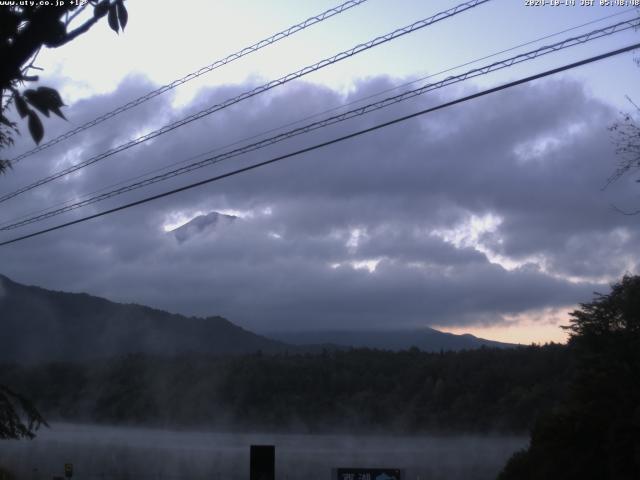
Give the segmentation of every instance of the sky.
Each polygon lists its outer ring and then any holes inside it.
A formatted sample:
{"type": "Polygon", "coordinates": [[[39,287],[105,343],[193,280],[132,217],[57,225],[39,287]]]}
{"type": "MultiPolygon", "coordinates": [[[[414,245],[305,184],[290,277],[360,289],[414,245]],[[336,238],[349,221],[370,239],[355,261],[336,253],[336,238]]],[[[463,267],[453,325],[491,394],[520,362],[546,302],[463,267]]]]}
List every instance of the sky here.
{"type": "MultiPolygon", "coordinates": [[[[520,343],[564,341],[569,312],[626,274],[638,274],[639,217],[621,215],[614,207],[631,211],[640,207],[640,188],[633,173],[602,189],[619,161],[608,127],[633,107],[625,97],[639,98],[638,69],[630,53],[473,100],[275,164],[91,221],[0,248],[0,272],[14,280],[56,290],[86,292],[121,302],[139,303],[188,315],[220,315],[253,331],[341,329],[401,329],[431,326],[446,331],[520,343]],[[210,214],[185,235],[172,231],[199,216],[210,214]]],[[[524,0],[494,0],[242,102],[3,203],[1,224],[210,151],[222,152],[308,122],[346,109],[343,105],[381,99],[400,91],[407,82],[419,85],[634,17],[634,9],[610,6],[526,6],[524,0]],[[567,29],[572,30],[461,68],[457,66],[567,29]]],[[[58,88],[68,106],[63,109],[68,120],[45,119],[45,141],[190,72],[338,4],[330,1],[166,1],[128,0],[129,24],[118,36],[103,21],[73,43],[39,54],[40,84],[58,88]]],[[[0,193],[9,192],[66,167],[363,42],[457,5],[454,1],[369,0],[363,4],[188,83],[16,164],[0,181],[0,193]]],[[[363,116],[30,226],[0,234],[2,241],[300,149],[512,80],[640,41],[637,31],[631,30],[450,87],[363,116]]],[[[3,155],[9,159],[34,146],[26,132],[3,155]]]]}

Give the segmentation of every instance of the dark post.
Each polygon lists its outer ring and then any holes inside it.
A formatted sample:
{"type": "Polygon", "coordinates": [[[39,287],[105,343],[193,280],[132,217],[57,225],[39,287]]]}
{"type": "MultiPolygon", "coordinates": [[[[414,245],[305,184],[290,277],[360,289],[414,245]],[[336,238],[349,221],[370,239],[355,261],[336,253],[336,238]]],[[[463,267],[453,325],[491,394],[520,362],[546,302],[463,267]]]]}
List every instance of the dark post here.
{"type": "Polygon", "coordinates": [[[250,448],[250,480],[275,480],[275,446],[271,445],[252,445],[250,448]]]}

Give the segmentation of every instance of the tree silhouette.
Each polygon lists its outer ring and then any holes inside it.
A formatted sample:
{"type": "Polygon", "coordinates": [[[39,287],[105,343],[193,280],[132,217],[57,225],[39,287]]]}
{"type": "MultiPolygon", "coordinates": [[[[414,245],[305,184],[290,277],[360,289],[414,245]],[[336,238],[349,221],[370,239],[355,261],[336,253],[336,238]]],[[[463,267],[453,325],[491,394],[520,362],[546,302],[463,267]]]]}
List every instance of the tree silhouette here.
{"type": "Polygon", "coordinates": [[[31,403],[27,399],[11,390],[7,387],[0,385],[0,439],[34,438],[34,432],[42,425],[48,426],[44,419],[31,403]]]}
{"type": "MultiPolygon", "coordinates": [[[[80,2],[67,1],[57,5],[50,1],[48,5],[22,6],[19,1],[13,6],[5,6],[0,9],[0,57],[2,61],[0,68],[0,150],[13,144],[14,135],[19,133],[18,124],[10,120],[4,113],[13,104],[21,119],[26,121],[30,134],[36,143],[40,142],[44,134],[44,128],[38,113],[47,117],[52,113],[64,119],[60,109],[64,104],[58,92],[54,89],[42,86],[20,92],[19,88],[27,82],[38,81],[38,76],[31,75],[29,71],[39,68],[34,66],[35,59],[42,47],[57,48],[66,44],[84,34],[106,15],[110,27],[116,32],[125,28],[128,20],[128,14],[123,0],[89,0],[79,7],[80,2]],[[77,27],[69,30],[73,22],[89,6],[93,6],[93,14],[77,27]]],[[[9,161],[0,159],[0,173],[5,172],[10,166],[9,161]]]]}
{"type": "Polygon", "coordinates": [[[512,456],[498,480],[532,480],[556,478],[570,479],[629,480],[640,478],[640,276],[625,276],[607,295],[597,294],[594,301],[583,305],[571,314],[569,345],[577,361],[577,369],[566,400],[560,409],[539,419],[533,430],[529,448],[512,456]]]}
{"type": "MultiPolygon", "coordinates": [[[[60,109],[65,105],[57,90],[45,86],[19,91],[25,83],[38,81],[38,76],[31,75],[30,71],[37,68],[33,64],[42,47],[56,48],[66,44],[84,34],[102,18],[107,15],[109,25],[116,33],[125,28],[128,20],[128,14],[123,0],[89,0],[80,6],[80,2],[65,1],[56,6],[53,1],[45,5],[24,6],[18,2],[14,5],[0,8],[0,98],[0,150],[14,144],[14,135],[19,133],[18,124],[10,120],[4,113],[13,104],[19,116],[26,121],[33,140],[38,144],[43,137],[45,129],[37,112],[47,117],[52,113],[65,119],[60,109]],[[70,30],[72,23],[89,6],[93,6],[93,14],[78,26],[70,30]]],[[[39,426],[47,423],[28,400],[5,386],[0,385],[0,438],[31,438],[39,426]]],[[[0,159],[0,175],[11,166],[9,161],[0,159]]]]}
{"type": "MultiPolygon", "coordinates": [[[[614,142],[616,146],[616,153],[619,158],[618,165],[616,169],[607,181],[607,186],[616,181],[629,172],[635,170],[640,170],[640,123],[638,123],[638,114],[640,114],[640,108],[628,95],[626,98],[635,110],[635,115],[628,112],[621,113],[621,118],[609,127],[609,131],[612,132],[614,142]]],[[[635,215],[640,214],[640,209],[628,212],[615,207],[617,211],[626,215],[635,215]]],[[[640,68],[640,57],[635,57],[634,61],[640,68]]],[[[640,178],[636,181],[640,182],[640,178]]]]}
{"type": "MultiPolygon", "coordinates": [[[[631,171],[640,170],[640,126],[635,115],[627,112],[622,114],[621,119],[613,124],[609,129],[613,135],[613,140],[616,146],[616,152],[619,158],[618,166],[613,174],[606,180],[609,185],[631,171]]],[[[640,213],[640,209],[631,212],[619,211],[628,215],[636,215],[640,213]]],[[[636,114],[640,114],[640,109],[637,105],[633,104],[636,110],[636,114]]],[[[640,182],[640,178],[636,181],[640,182]]]]}

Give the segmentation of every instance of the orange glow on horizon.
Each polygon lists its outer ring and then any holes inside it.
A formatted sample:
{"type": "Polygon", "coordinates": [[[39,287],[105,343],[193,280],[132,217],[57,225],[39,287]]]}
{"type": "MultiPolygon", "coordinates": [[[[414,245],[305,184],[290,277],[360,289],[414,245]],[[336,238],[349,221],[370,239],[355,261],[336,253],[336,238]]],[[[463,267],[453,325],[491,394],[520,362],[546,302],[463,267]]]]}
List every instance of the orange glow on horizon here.
{"type": "Polygon", "coordinates": [[[576,307],[557,309],[545,309],[541,311],[529,312],[504,318],[504,323],[488,325],[474,325],[454,327],[446,326],[434,326],[437,330],[455,334],[462,334],[466,333],[489,340],[527,345],[534,343],[541,344],[552,342],[557,343],[566,343],[568,339],[568,332],[560,327],[569,324],[569,312],[573,311],[576,307]]]}

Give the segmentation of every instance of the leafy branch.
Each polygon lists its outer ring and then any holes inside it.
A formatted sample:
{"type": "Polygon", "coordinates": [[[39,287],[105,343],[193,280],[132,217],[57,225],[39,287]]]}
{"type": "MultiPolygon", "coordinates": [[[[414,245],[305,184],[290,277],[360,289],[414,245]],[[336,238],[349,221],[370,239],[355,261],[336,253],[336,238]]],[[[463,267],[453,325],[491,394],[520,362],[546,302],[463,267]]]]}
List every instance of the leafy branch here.
{"type": "Polygon", "coordinates": [[[0,385],[0,439],[6,439],[33,438],[37,430],[43,425],[49,427],[47,423],[32,403],[22,396],[3,385],[0,385]]]}
{"type": "MultiPolygon", "coordinates": [[[[9,105],[13,103],[20,118],[26,121],[31,136],[38,145],[44,136],[44,128],[40,115],[49,117],[50,112],[61,118],[66,119],[60,109],[64,106],[61,96],[55,89],[43,86],[36,89],[27,89],[21,93],[17,88],[27,82],[38,81],[39,76],[28,74],[32,70],[42,70],[33,64],[42,47],[56,48],[66,44],[88,31],[102,18],[106,16],[110,28],[117,33],[124,30],[128,22],[128,13],[123,0],[91,0],[82,6],[78,6],[72,2],[67,2],[63,5],[10,6],[0,9],[0,57],[2,61],[0,68],[0,93],[2,97],[0,108],[0,150],[13,144],[14,135],[19,133],[18,124],[7,119],[5,112],[9,105]],[[69,30],[71,24],[89,5],[93,7],[93,14],[77,27],[69,30]]],[[[0,159],[0,174],[10,168],[10,162],[0,159]]]]}

